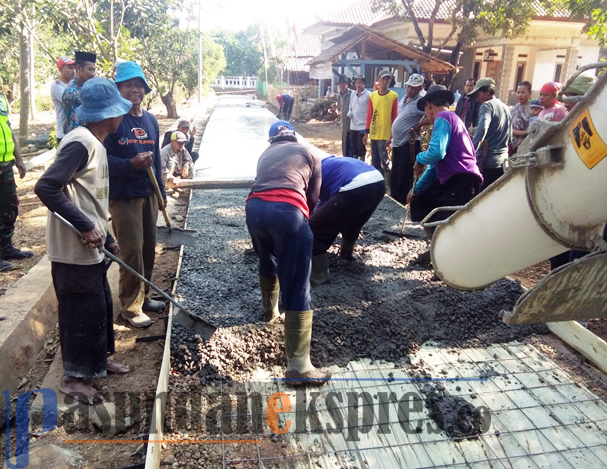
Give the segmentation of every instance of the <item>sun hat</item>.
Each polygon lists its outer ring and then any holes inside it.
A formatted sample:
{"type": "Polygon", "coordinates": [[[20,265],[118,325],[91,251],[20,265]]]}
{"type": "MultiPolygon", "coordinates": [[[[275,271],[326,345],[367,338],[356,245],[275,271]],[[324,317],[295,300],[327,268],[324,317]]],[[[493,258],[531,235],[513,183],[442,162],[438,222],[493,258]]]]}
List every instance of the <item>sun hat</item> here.
{"type": "Polygon", "coordinates": [[[80,122],[98,122],[107,119],[121,116],[129,112],[132,106],[131,102],[123,98],[112,80],[105,78],[92,78],[84,83],[80,92],[81,105],[75,109],[76,116],[80,122]]]}
{"type": "Polygon", "coordinates": [[[296,134],[295,130],[293,126],[289,121],[279,120],[271,125],[269,132],[269,140],[270,144],[274,139],[281,137],[291,137],[296,138],[296,134]]]}
{"type": "Polygon", "coordinates": [[[378,79],[385,78],[383,77],[388,77],[392,78],[392,74],[388,71],[386,70],[382,70],[379,74],[378,79]]]}
{"type": "Polygon", "coordinates": [[[576,95],[580,96],[585,95],[594,84],[597,80],[597,76],[585,74],[580,74],[565,91],[565,94],[570,95],[576,95]]]}
{"type": "Polygon", "coordinates": [[[418,100],[417,105],[418,110],[424,111],[425,105],[426,102],[435,98],[440,98],[444,99],[448,101],[449,105],[453,104],[455,100],[455,96],[453,92],[449,90],[443,85],[431,85],[424,96],[418,100]]]}
{"type": "Polygon", "coordinates": [[[423,76],[419,74],[411,74],[408,80],[404,85],[407,86],[415,87],[419,87],[423,86],[425,81],[423,76]]]}
{"type": "Polygon", "coordinates": [[[468,97],[469,96],[473,95],[482,88],[487,87],[491,88],[496,89],[496,81],[491,78],[482,78],[477,81],[472,91],[468,93],[468,97]]]}
{"type": "Polygon", "coordinates": [[[57,62],[57,68],[60,70],[63,66],[67,65],[71,65],[75,64],[75,60],[74,60],[67,56],[62,56],[57,62]]]}
{"type": "Polygon", "coordinates": [[[116,76],[115,83],[118,84],[129,80],[134,78],[138,78],[142,79],[145,87],[145,95],[152,91],[147,82],[144,75],[142,68],[136,63],[131,61],[127,61],[119,64],[116,70],[116,76]]]}
{"type": "Polygon", "coordinates": [[[171,135],[171,141],[183,142],[187,142],[188,140],[186,136],[183,132],[179,131],[174,131],[171,135]]]}

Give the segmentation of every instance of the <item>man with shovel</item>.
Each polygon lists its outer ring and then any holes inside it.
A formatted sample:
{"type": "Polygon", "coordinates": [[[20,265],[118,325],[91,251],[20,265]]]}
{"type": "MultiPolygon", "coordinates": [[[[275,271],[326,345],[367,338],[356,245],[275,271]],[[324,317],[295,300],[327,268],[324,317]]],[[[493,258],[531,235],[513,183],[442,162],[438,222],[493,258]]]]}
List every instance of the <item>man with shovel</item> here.
{"type": "MultiPolygon", "coordinates": [[[[122,96],[132,103],[132,108],[124,117],[116,132],[108,136],[105,142],[107,148],[110,180],[109,205],[114,231],[121,247],[122,259],[132,268],[151,281],[155,258],[156,234],[156,225],[159,209],[166,205],[166,195],[162,178],[162,166],[160,154],[158,122],[155,117],[143,109],[141,105],[145,95],[151,91],[140,66],[134,62],[124,62],[118,65],[116,72],[116,84],[122,96]],[[147,170],[151,166],[163,199],[159,202],[147,170]]],[[[158,312],[164,308],[164,303],[147,297],[150,288],[123,268],[121,268],[119,294],[122,317],[134,327],[142,328],[151,325],[152,321],[143,311],[158,312]]]]}
{"type": "Polygon", "coordinates": [[[132,104],[121,97],[114,83],[107,78],[93,78],[85,83],[81,90],[81,105],[74,111],[81,125],[64,137],[54,162],[35,185],[35,193],[47,207],[67,220],[83,234],[82,239],[50,213],[47,220],[47,254],[52,263],[52,278],[57,297],[60,340],[64,370],[64,375],[59,385],[60,391],[73,396],[82,402],[92,404],[98,391],[90,383],[91,379],[105,377],[107,373],[127,373],[128,367],[106,360],[109,354],[114,352],[113,310],[112,297],[106,274],[108,266],[101,251],[103,246],[115,255],[119,252],[118,245],[108,231],[108,208],[109,178],[106,151],[102,143],[108,134],[116,131],[124,114],[130,110],[132,104]]]}

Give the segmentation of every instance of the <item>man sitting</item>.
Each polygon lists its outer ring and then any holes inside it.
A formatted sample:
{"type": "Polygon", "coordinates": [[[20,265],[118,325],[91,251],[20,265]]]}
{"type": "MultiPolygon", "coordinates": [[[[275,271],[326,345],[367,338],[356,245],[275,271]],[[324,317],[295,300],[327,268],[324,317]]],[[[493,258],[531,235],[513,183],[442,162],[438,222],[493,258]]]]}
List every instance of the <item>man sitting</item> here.
{"type": "MultiPolygon", "coordinates": [[[[420,170],[420,165],[429,165],[415,186],[413,195],[408,198],[411,205],[411,219],[417,222],[421,221],[433,210],[438,207],[464,205],[479,193],[483,178],[477,166],[474,147],[465,125],[457,115],[449,110],[454,101],[454,94],[441,85],[432,85],[424,97],[420,98],[417,104],[419,110],[424,110],[428,119],[434,126],[432,136],[427,150],[416,155],[416,170],[420,170]]],[[[448,218],[454,212],[444,211],[434,215],[430,221],[436,221],[448,218]]],[[[418,256],[418,262],[427,264],[430,260],[430,254],[428,250],[418,256]]],[[[433,228],[425,230],[431,239],[434,232],[433,228]]]]}
{"type": "Polygon", "coordinates": [[[171,135],[170,140],[170,144],[163,147],[160,152],[163,170],[163,176],[164,180],[174,182],[174,179],[179,177],[189,179],[193,178],[194,174],[192,157],[186,148],[187,138],[183,132],[175,131],[171,135]]]}
{"type": "MultiPolygon", "coordinates": [[[[199,157],[199,153],[193,151],[194,140],[197,131],[195,126],[190,130],[190,122],[186,120],[180,120],[176,130],[182,132],[186,136],[187,140],[185,147],[190,154],[193,162],[195,163],[199,157]]],[[[170,144],[171,135],[175,132],[173,130],[165,132],[161,148],[163,148],[170,144]]]]}

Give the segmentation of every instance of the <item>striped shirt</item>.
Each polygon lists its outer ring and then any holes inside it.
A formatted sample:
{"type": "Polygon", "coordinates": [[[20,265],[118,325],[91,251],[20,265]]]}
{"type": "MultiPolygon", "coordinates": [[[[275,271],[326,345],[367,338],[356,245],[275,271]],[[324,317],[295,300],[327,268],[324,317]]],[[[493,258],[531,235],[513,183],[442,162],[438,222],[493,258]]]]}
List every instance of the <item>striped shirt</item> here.
{"type": "MultiPolygon", "coordinates": [[[[410,129],[418,124],[425,114],[424,111],[419,111],[417,107],[418,100],[425,95],[425,91],[421,91],[416,97],[407,101],[406,96],[401,99],[398,105],[398,114],[392,125],[392,147],[399,147],[409,142],[411,135],[409,131],[410,129]]],[[[419,141],[419,135],[415,137],[419,141]]]]}

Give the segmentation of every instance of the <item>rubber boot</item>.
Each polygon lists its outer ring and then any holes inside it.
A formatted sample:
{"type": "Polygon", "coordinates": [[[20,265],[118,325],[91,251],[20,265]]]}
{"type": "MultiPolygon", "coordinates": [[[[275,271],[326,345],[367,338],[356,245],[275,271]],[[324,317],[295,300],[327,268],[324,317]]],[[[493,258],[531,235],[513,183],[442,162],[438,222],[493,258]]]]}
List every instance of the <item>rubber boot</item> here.
{"type": "Polygon", "coordinates": [[[0,246],[0,258],[6,261],[11,260],[20,260],[33,257],[33,252],[29,251],[23,251],[16,248],[12,245],[12,239],[3,240],[0,246]]]}
{"type": "Polygon", "coordinates": [[[311,364],[310,357],[310,349],[312,329],[313,313],[310,309],[310,311],[287,311],[285,314],[285,350],[287,358],[287,368],[286,375],[287,383],[294,386],[303,385],[321,385],[330,380],[332,373],[329,368],[316,368],[311,364]]]}
{"type": "Polygon", "coordinates": [[[261,275],[259,276],[262,299],[264,317],[264,321],[269,322],[279,317],[280,314],[278,306],[279,301],[280,287],[278,278],[269,278],[261,275]]]}
{"type": "Polygon", "coordinates": [[[328,282],[328,258],[326,252],[325,253],[312,256],[312,271],[310,277],[310,283],[314,286],[318,286],[328,282]]]}
{"type": "Polygon", "coordinates": [[[349,260],[353,260],[353,251],[357,241],[355,238],[354,240],[346,239],[342,238],[340,253],[340,257],[343,259],[349,260]]]}

